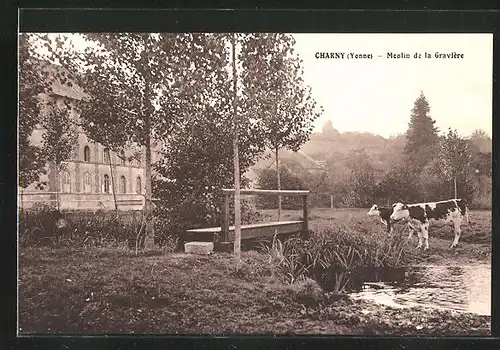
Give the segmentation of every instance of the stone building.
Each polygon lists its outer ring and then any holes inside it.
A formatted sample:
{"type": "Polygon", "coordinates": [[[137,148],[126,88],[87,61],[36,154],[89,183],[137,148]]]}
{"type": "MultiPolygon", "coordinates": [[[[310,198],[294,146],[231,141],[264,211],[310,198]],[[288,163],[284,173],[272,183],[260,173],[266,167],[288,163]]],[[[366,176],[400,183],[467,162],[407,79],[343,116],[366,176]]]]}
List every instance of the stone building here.
{"type": "MultiPolygon", "coordinates": [[[[109,210],[115,209],[115,199],[118,210],[140,210],[144,204],[145,182],[144,149],[130,148],[120,155],[91,140],[78,125],[78,117],[77,113],[72,113],[73,120],[78,131],[78,137],[73,156],[69,161],[63,163],[65,167],[56,173],[55,164],[48,164],[48,174],[40,176],[39,182],[35,183],[24,189],[19,188],[18,205],[23,208],[28,208],[37,203],[57,205],[63,210],[96,210],[100,209],[109,210]],[[127,159],[130,154],[140,155],[132,160],[127,159]],[[39,185],[44,182],[44,186],[39,185]]],[[[68,85],[56,80],[52,85],[52,95],[39,95],[43,99],[54,99],[56,103],[68,102],[72,104],[86,97],[82,89],[74,84],[68,85]]],[[[33,144],[41,142],[44,131],[43,127],[37,126],[31,137],[33,144]]],[[[46,63],[41,63],[51,72],[62,69],[61,67],[46,63]]],[[[155,158],[154,152],[152,152],[153,163],[155,158]]]]}

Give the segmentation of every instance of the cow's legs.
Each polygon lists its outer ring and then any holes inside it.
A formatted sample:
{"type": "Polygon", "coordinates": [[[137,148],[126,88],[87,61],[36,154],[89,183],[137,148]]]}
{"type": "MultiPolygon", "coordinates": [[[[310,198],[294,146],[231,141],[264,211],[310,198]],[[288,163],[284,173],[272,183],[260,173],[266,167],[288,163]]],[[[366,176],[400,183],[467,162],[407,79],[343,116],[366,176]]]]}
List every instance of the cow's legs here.
{"type": "Polygon", "coordinates": [[[392,231],[392,228],[390,224],[391,223],[387,221],[381,218],[380,217],[380,222],[383,223],[386,228],[386,230],[390,235],[392,231]]]}
{"type": "Polygon", "coordinates": [[[428,223],[421,225],[421,229],[424,242],[424,250],[426,250],[429,248],[428,239],[428,231],[429,225],[428,223]]]}
{"type": "Polygon", "coordinates": [[[407,226],[409,231],[408,240],[410,241],[413,235],[414,231],[413,227],[409,225],[407,226]]]}
{"type": "Polygon", "coordinates": [[[419,231],[418,229],[418,242],[417,249],[421,248],[423,243],[423,231],[422,227],[419,231]]]}
{"type": "Polygon", "coordinates": [[[461,233],[461,227],[460,229],[461,222],[460,218],[454,218],[452,219],[453,227],[455,235],[452,245],[451,244],[450,249],[454,248],[458,243],[461,233]]]}

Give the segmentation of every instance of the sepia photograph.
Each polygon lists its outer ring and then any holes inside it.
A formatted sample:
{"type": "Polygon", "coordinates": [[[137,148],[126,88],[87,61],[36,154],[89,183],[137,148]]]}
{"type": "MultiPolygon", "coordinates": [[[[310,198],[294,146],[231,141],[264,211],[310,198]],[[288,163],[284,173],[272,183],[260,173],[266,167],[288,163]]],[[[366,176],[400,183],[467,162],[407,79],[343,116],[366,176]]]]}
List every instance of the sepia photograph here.
{"type": "Polygon", "coordinates": [[[18,33],[18,296],[17,335],[102,335],[107,334],[214,335],[491,336],[492,154],[493,34],[256,33],[106,33],[18,33]]]}

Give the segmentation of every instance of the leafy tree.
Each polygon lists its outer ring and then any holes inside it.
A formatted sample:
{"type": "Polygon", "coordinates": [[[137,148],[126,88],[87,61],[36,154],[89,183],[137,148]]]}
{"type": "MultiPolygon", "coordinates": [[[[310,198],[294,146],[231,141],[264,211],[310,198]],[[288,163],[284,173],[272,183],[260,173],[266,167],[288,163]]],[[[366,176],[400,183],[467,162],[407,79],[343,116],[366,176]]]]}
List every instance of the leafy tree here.
{"type": "MultiPolygon", "coordinates": [[[[165,221],[167,231],[178,234],[189,228],[220,226],[222,195],[221,189],[234,187],[233,141],[225,127],[232,122],[232,117],[229,113],[224,115],[213,112],[209,114],[199,114],[189,119],[189,127],[177,128],[172,131],[164,147],[160,152],[161,160],[155,164],[154,170],[153,193],[161,200],[158,208],[160,214],[165,221]]],[[[239,161],[241,173],[254,163],[257,156],[253,148],[252,137],[241,129],[239,136],[239,161]]],[[[242,188],[247,185],[247,180],[241,175],[242,188]]],[[[246,211],[242,210],[242,220],[245,221],[246,211]]]]}
{"type": "Polygon", "coordinates": [[[58,60],[65,66],[71,66],[82,71],[79,82],[91,96],[91,101],[83,105],[81,116],[86,133],[97,142],[109,146],[111,150],[119,151],[125,144],[131,143],[143,148],[145,155],[145,186],[146,246],[152,245],[152,222],[150,218],[152,192],[151,188],[152,172],[152,148],[155,143],[161,143],[163,138],[170,133],[178,121],[187,116],[199,111],[199,106],[205,104],[203,97],[211,102],[211,97],[201,91],[213,91],[215,86],[221,86],[217,77],[219,66],[214,69],[209,68],[212,62],[219,63],[207,57],[222,54],[221,46],[215,38],[205,41],[205,36],[198,34],[105,33],[86,34],[86,38],[91,42],[83,54],[68,50],[59,50],[56,55],[58,60]]]}
{"type": "MultiPolygon", "coordinates": [[[[280,169],[281,188],[289,190],[295,190],[306,189],[300,178],[285,167],[281,166],[280,169]]],[[[261,189],[277,189],[277,177],[275,169],[264,169],[260,171],[257,181],[257,187],[261,189]]],[[[289,197],[285,196],[283,199],[283,207],[289,209],[296,209],[300,208],[302,204],[298,197],[289,197]]],[[[276,208],[277,202],[276,198],[272,198],[266,196],[262,196],[257,200],[261,208],[270,209],[276,208]]]]}
{"type": "Polygon", "coordinates": [[[34,50],[32,34],[20,33],[19,38],[19,121],[18,130],[19,136],[18,140],[19,146],[19,186],[25,188],[38,180],[40,175],[46,173],[46,161],[41,146],[32,144],[30,138],[36,126],[39,122],[40,106],[41,102],[39,98],[39,94],[49,91],[51,82],[49,76],[42,75],[43,68],[37,58],[34,50]]]}
{"type": "Polygon", "coordinates": [[[471,166],[475,173],[485,176],[492,177],[492,156],[491,152],[489,153],[478,152],[474,152],[471,150],[472,155],[471,166]]]}
{"type": "Polygon", "coordinates": [[[438,128],[434,126],[435,122],[430,116],[430,106],[422,91],[420,95],[416,100],[413,107],[410,120],[406,134],[407,140],[404,150],[404,152],[417,167],[417,169],[422,169],[427,162],[435,156],[435,152],[439,143],[438,132],[438,128]]]}
{"type": "Polygon", "coordinates": [[[478,129],[473,131],[473,132],[468,140],[469,148],[472,154],[471,165],[471,174],[469,183],[473,180],[475,189],[473,202],[471,204],[472,206],[486,209],[491,208],[491,188],[492,166],[492,140],[484,130],[478,129]]]}
{"type": "Polygon", "coordinates": [[[373,168],[367,160],[366,154],[363,152],[352,152],[349,156],[350,160],[348,164],[348,169],[350,169],[350,178],[347,185],[348,187],[348,198],[347,202],[356,207],[368,207],[373,200],[375,184],[376,184],[374,171],[373,168]]]}
{"type": "MultiPolygon", "coordinates": [[[[311,88],[304,85],[302,62],[294,52],[294,39],[289,35],[280,33],[266,34],[268,33],[248,34],[242,41],[242,48],[240,57],[243,69],[242,83],[244,92],[242,101],[245,105],[248,118],[256,118],[267,146],[275,152],[276,169],[280,168],[278,153],[281,148],[287,148],[293,151],[297,151],[303,143],[307,141],[313,129],[313,123],[323,111],[318,109],[315,101],[311,95],[311,88]]],[[[280,172],[277,170],[277,188],[281,190],[280,172]]],[[[281,205],[281,196],[278,196],[278,221],[280,217],[281,205]]]]}
{"type": "Polygon", "coordinates": [[[449,129],[448,134],[444,137],[440,143],[439,152],[439,169],[446,179],[454,181],[454,198],[458,198],[458,194],[457,181],[460,181],[463,185],[467,180],[471,171],[471,163],[472,157],[467,140],[459,136],[456,130],[449,129]]]}
{"type": "Polygon", "coordinates": [[[59,186],[60,182],[59,175],[60,171],[64,169],[68,160],[74,158],[77,149],[78,131],[77,125],[73,118],[75,107],[69,99],[63,98],[49,98],[41,111],[41,119],[40,123],[45,132],[42,135],[42,148],[45,155],[45,159],[52,165],[53,169],[57,204],[59,209],[59,186]]]}
{"type": "Polygon", "coordinates": [[[46,42],[47,36],[21,34],[19,38],[20,64],[20,87],[19,116],[20,186],[25,188],[38,179],[40,174],[46,173],[46,166],[52,169],[52,174],[54,178],[57,204],[59,208],[59,173],[65,166],[65,162],[73,157],[76,149],[78,134],[78,128],[73,117],[77,107],[71,99],[53,94],[53,83],[72,87],[71,83],[61,69],[41,60],[41,56],[37,51],[40,43],[46,42]],[[31,143],[30,136],[38,124],[42,131],[42,139],[41,144],[35,145],[31,143]]]}
{"type": "Polygon", "coordinates": [[[376,200],[388,205],[398,201],[409,203],[416,202],[423,200],[422,195],[419,178],[419,173],[414,166],[404,161],[394,164],[391,169],[376,186],[375,195],[376,200]]]}
{"type": "Polygon", "coordinates": [[[484,130],[480,129],[475,129],[472,133],[469,139],[471,148],[474,148],[474,151],[484,153],[491,153],[492,149],[492,140],[489,136],[484,130]]]}
{"type": "MultiPolygon", "coordinates": [[[[195,66],[204,67],[200,74],[204,74],[204,79],[198,79],[195,92],[185,100],[190,112],[176,122],[176,127],[165,137],[164,148],[160,151],[161,159],[155,166],[154,194],[161,199],[160,206],[164,218],[168,221],[169,229],[178,233],[188,228],[220,225],[222,188],[232,188],[234,184],[234,155],[233,132],[234,118],[234,85],[228,69],[232,65],[227,49],[229,38],[223,35],[199,34],[196,38],[200,52],[191,60],[195,66]]],[[[262,135],[252,120],[244,117],[242,107],[238,104],[237,108],[238,152],[239,171],[242,175],[249,166],[253,165],[263,150],[262,135]]],[[[243,222],[251,220],[251,208],[243,203],[241,216],[243,222]]],[[[246,179],[240,175],[240,180],[243,187],[247,185],[246,179]]]]}
{"type": "Polygon", "coordinates": [[[419,200],[436,201],[450,198],[450,194],[453,190],[453,181],[443,176],[440,169],[440,160],[436,157],[426,164],[419,175],[419,181],[422,193],[419,200]]]}

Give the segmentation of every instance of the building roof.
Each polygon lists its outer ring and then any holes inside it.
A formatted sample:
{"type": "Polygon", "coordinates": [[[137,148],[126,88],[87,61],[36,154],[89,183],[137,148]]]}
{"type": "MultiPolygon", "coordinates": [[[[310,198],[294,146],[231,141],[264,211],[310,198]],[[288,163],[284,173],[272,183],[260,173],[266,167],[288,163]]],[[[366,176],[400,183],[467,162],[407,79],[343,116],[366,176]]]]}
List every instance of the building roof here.
{"type": "MultiPolygon", "coordinates": [[[[59,96],[65,97],[76,100],[85,100],[90,98],[90,96],[84,92],[83,88],[76,84],[73,79],[71,86],[66,83],[62,83],[60,79],[54,78],[52,85],[52,92],[51,94],[59,96]]],[[[60,65],[44,60],[38,59],[33,57],[29,59],[40,66],[40,74],[42,74],[42,71],[48,72],[52,77],[55,77],[57,73],[61,73],[70,79],[74,77],[74,73],[70,72],[65,68],[60,65]]]]}

